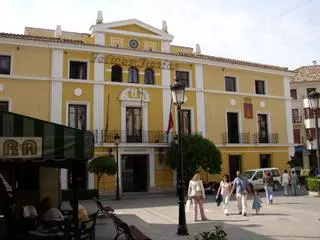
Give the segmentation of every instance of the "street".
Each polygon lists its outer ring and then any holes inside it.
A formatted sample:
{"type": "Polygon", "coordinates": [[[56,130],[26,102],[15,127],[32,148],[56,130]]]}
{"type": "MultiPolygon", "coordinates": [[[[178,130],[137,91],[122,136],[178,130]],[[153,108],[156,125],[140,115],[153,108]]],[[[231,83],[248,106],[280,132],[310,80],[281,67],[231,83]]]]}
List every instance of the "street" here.
{"type": "MultiPolygon", "coordinates": [[[[160,195],[142,196],[142,198],[129,198],[118,201],[102,199],[103,203],[114,208],[121,219],[129,224],[133,224],[144,233],[152,239],[156,240],[167,239],[189,239],[195,234],[214,229],[214,225],[222,224],[230,240],[247,240],[272,239],[287,240],[291,239],[296,240],[301,239],[320,239],[320,198],[306,195],[294,196],[282,196],[281,192],[277,192],[274,201],[273,205],[265,205],[264,192],[260,192],[263,202],[260,216],[256,214],[251,208],[252,204],[252,197],[248,201],[248,217],[238,215],[238,212],[234,198],[230,203],[229,209],[230,215],[226,217],[223,213],[222,208],[215,205],[213,195],[208,195],[206,200],[205,207],[206,214],[210,221],[202,222],[193,222],[193,217],[191,213],[186,213],[188,228],[190,236],[182,236],[180,237],[176,235],[178,216],[177,198],[173,195],[160,195]]],[[[106,218],[101,218],[97,220],[96,233],[96,240],[103,240],[113,239],[115,235],[114,225],[110,219],[106,218]]],[[[93,201],[82,201],[81,203],[87,208],[89,212],[94,212],[96,207],[93,201]]]]}

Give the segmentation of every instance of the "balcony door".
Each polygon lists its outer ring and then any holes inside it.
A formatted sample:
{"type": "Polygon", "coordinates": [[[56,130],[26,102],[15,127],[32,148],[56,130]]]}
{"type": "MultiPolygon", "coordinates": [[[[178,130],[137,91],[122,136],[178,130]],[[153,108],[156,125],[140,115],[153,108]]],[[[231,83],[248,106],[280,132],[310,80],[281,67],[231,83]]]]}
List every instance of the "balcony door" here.
{"type": "Polygon", "coordinates": [[[257,115],[258,121],[258,137],[259,143],[267,143],[269,142],[268,129],[268,115],[266,114],[259,114],[257,115]]]}
{"type": "Polygon", "coordinates": [[[127,107],[126,110],[126,134],[127,142],[141,142],[142,140],[142,123],[141,108],[139,107],[127,107]]]}
{"type": "Polygon", "coordinates": [[[234,112],[229,112],[227,113],[227,117],[228,135],[228,143],[239,143],[239,128],[238,113],[234,112]]]}

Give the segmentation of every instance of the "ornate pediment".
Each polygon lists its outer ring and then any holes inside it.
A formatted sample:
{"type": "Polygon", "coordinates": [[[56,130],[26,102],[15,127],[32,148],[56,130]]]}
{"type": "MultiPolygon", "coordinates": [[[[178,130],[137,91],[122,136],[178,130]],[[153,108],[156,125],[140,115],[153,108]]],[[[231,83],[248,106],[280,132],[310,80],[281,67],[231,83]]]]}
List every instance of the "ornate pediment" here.
{"type": "Polygon", "coordinates": [[[127,88],[123,90],[120,94],[119,99],[121,101],[137,101],[148,102],[150,101],[150,97],[146,90],[142,88],[130,87],[132,88],[127,88]]]}
{"type": "Polygon", "coordinates": [[[160,39],[164,40],[171,41],[173,40],[173,36],[166,32],[167,28],[163,27],[165,29],[159,29],[135,19],[131,19],[127,20],[119,21],[107,23],[100,23],[95,25],[91,27],[92,33],[95,32],[102,32],[118,34],[124,35],[137,36],[145,37],[149,38],[160,39]]]}

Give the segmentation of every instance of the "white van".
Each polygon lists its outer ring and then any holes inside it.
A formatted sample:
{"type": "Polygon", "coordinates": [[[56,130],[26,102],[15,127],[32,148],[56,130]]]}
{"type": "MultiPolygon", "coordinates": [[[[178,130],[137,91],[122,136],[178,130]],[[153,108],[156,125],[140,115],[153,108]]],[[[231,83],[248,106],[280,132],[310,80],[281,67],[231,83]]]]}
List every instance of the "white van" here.
{"type": "Polygon", "coordinates": [[[261,168],[257,169],[252,169],[244,171],[243,176],[245,176],[248,180],[249,182],[253,184],[255,189],[259,190],[264,189],[263,176],[264,178],[265,173],[269,171],[271,174],[273,178],[274,184],[274,190],[276,191],[280,189],[281,185],[281,174],[278,168],[261,168]]]}

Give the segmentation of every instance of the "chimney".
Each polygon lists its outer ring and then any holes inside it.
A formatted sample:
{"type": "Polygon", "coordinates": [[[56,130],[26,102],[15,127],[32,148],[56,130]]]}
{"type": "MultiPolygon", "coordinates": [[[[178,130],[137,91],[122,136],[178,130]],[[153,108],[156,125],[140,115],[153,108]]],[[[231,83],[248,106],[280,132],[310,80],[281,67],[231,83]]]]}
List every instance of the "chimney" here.
{"type": "Polygon", "coordinates": [[[317,61],[315,59],[313,62],[312,60],[313,65],[317,65],[317,61]]]}
{"type": "Polygon", "coordinates": [[[59,25],[56,26],[55,35],[54,33],[55,38],[59,38],[62,37],[62,33],[61,26],[59,25]]]}
{"type": "Polygon", "coordinates": [[[196,44],[195,53],[197,55],[201,54],[201,52],[200,45],[198,44],[196,44]]]}
{"type": "Polygon", "coordinates": [[[168,32],[167,24],[165,20],[163,20],[162,23],[162,30],[166,32],[168,32]]]}
{"type": "Polygon", "coordinates": [[[99,10],[97,14],[96,23],[96,24],[100,24],[103,23],[103,16],[102,11],[99,10]]]}

